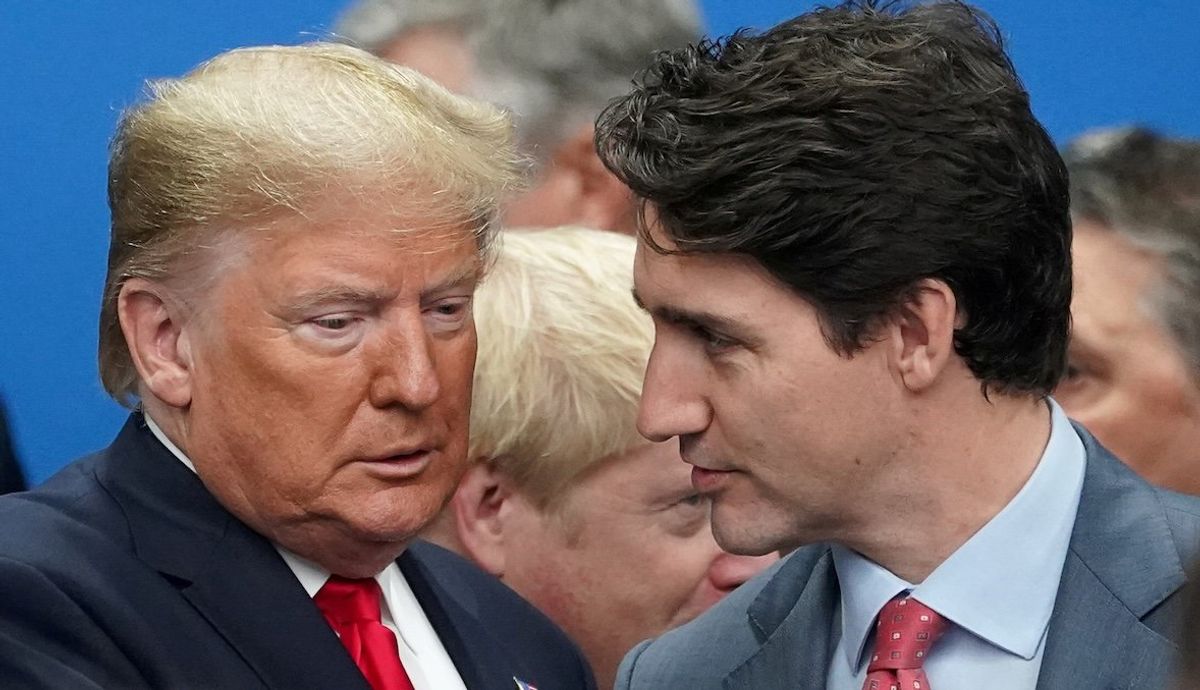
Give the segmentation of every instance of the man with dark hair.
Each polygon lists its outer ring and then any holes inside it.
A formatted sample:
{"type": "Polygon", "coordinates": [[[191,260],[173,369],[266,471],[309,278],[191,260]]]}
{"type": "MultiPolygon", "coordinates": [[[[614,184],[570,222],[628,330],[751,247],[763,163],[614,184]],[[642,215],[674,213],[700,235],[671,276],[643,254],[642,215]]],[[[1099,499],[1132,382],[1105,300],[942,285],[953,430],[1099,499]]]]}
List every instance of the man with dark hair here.
{"type": "Polygon", "coordinates": [[[797,552],[696,621],[632,651],[619,672],[617,688],[1016,689],[1162,686],[1172,662],[1184,563],[1198,550],[1200,500],[1154,490],[1070,421],[1049,395],[1065,369],[1071,293],[1070,230],[1066,168],[1036,118],[992,21],[969,5],[854,2],[810,12],[759,35],[745,33],[662,55],[597,122],[600,158],[642,199],[642,233],[635,264],[635,294],[657,324],[640,409],[639,430],[654,441],[678,437],[695,486],[712,498],[716,540],[732,553],[759,554],[798,544],[797,552]]]}
{"type": "Polygon", "coordinates": [[[1195,450],[1200,444],[1200,141],[1169,138],[1141,128],[1092,131],[1073,141],[1064,154],[1070,172],[1075,288],[1072,305],[1073,321],[1066,376],[1054,393],[1066,411],[1153,484],[1200,496],[1200,458],[1195,450]]]}

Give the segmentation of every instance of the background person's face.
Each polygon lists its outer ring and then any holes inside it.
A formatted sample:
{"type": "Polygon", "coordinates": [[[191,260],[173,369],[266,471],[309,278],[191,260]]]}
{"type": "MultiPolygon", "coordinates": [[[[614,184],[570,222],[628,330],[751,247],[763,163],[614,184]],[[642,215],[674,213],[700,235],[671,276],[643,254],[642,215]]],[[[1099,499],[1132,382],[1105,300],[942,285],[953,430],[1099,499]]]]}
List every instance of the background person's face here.
{"type": "Polygon", "coordinates": [[[1200,494],[1200,463],[1196,450],[1200,445],[1200,390],[1173,338],[1152,313],[1153,291],[1163,269],[1152,255],[1139,249],[1115,233],[1085,221],[1075,223],[1073,244],[1074,288],[1068,374],[1053,394],[1068,414],[1096,434],[1098,439],[1148,480],[1186,493],[1200,494]]]}
{"type": "Polygon", "coordinates": [[[564,504],[544,513],[522,501],[513,509],[520,511],[519,523],[505,534],[508,551],[504,581],[556,621],[579,645],[597,673],[599,687],[611,687],[620,658],[638,642],[692,620],[741,583],[777,559],[775,554],[763,557],[734,556],[721,551],[712,537],[709,520],[709,502],[694,491],[689,479],[690,468],[679,459],[677,443],[642,444],[600,464],[572,486],[564,504]]]}
{"type": "Polygon", "coordinates": [[[429,77],[451,91],[462,94],[466,92],[475,76],[473,52],[467,42],[463,29],[452,24],[433,24],[418,27],[405,31],[391,41],[380,53],[381,57],[394,63],[412,68],[429,77]]]}
{"type": "MultiPolygon", "coordinates": [[[[906,434],[899,430],[899,386],[892,376],[883,344],[870,345],[849,359],[836,354],[824,340],[814,308],[749,259],[722,254],[661,255],[640,241],[635,262],[635,291],[655,321],[655,340],[642,393],[639,430],[654,441],[679,436],[683,458],[694,466],[692,482],[713,501],[713,530],[720,544],[734,553],[760,554],[793,545],[845,538],[878,509],[879,487],[897,481],[886,465],[905,448],[906,434]]],[[[659,244],[671,249],[672,243],[656,234],[659,244]]]]}
{"type": "Polygon", "coordinates": [[[226,507],[267,537],[320,563],[322,554],[353,554],[358,547],[388,549],[415,534],[444,504],[464,469],[470,394],[476,340],[470,306],[479,268],[475,242],[466,231],[425,229],[410,220],[371,210],[365,201],[342,206],[328,205],[307,218],[286,221],[250,240],[246,256],[218,280],[192,343],[195,364],[192,400],[185,422],[185,447],[204,482],[226,507]]]}

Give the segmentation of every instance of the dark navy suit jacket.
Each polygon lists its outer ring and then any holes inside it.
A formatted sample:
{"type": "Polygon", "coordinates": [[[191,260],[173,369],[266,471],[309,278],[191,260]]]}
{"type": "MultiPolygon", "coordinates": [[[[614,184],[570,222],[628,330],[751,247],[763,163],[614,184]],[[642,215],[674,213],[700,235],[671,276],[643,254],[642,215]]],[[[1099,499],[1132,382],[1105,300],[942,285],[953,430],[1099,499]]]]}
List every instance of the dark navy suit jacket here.
{"type": "MultiPolygon", "coordinates": [[[[0,688],[230,688],[369,690],[362,676],[273,545],[224,510],[191,472],[153,437],[138,414],[132,417],[109,449],[76,462],[34,491],[0,498],[0,688]]],[[[397,562],[469,690],[515,690],[517,678],[541,690],[594,688],[590,670],[573,644],[545,617],[494,578],[437,546],[414,542],[397,562]]]]}

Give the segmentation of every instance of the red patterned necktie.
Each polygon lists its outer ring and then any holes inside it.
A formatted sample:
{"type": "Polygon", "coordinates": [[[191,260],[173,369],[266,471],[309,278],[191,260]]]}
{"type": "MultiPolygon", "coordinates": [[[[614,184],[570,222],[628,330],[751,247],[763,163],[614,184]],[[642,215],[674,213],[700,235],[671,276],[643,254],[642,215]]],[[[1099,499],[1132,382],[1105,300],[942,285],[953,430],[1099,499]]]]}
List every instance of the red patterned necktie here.
{"type": "Polygon", "coordinates": [[[331,626],[373,690],[415,690],[400,660],[397,642],[394,633],[381,623],[381,590],[375,579],[353,579],[331,576],[324,586],[318,591],[313,600],[331,626]]]}
{"type": "Polygon", "coordinates": [[[903,596],[892,599],[884,606],[878,617],[875,647],[862,690],[931,690],[922,666],[931,647],[944,633],[948,625],[945,619],[917,600],[903,596]]]}

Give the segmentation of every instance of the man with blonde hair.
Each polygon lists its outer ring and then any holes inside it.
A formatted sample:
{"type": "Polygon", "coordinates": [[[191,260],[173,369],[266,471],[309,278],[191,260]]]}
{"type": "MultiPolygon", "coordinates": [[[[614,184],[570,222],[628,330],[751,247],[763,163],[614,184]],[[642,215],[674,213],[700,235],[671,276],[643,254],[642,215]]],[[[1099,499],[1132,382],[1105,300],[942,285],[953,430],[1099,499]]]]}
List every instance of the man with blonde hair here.
{"type": "Polygon", "coordinates": [[[552,618],[580,645],[602,687],[611,687],[620,658],[638,642],[689,621],[777,558],[736,556],[723,552],[715,543],[709,524],[709,503],[693,489],[675,442],[649,443],[638,435],[635,424],[645,366],[653,341],[653,326],[631,297],[634,239],[623,235],[579,228],[505,234],[495,265],[475,300],[479,345],[472,405],[470,468],[432,537],[493,573],[552,618]]]}
{"type": "Polygon", "coordinates": [[[100,328],[100,368],[106,390],[135,410],[111,447],[75,463],[35,491],[0,501],[0,685],[27,688],[368,688],[395,690],[592,686],[590,672],[570,642],[540,614],[472,565],[415,537],[445,504],[464,470],[475,335],[469,304],[488,258],[498,200],[514,183],[516,167],[508,120],[498,109],[451,95],[423,77],[346,46],[316,45],[235,50],[213,59],[182,79],[158,82],[147,101],[125,113],[113,143],[109,177],[112,237],[100,328]]]}

